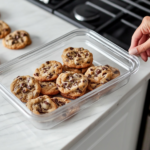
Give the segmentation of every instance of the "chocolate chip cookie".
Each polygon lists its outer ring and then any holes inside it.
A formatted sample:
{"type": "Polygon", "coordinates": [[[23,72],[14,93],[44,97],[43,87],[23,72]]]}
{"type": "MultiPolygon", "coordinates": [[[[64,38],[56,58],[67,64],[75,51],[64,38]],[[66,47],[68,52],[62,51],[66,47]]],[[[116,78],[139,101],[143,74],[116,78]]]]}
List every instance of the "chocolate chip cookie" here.
{"type": "Polygon", "coordinates": [[[91,66],[91,65],[93,61],[93,54],[88,51],[87,49],[81,48],[76,48],[70,47],[66,49],[63,52],[62,57],[64,65],[69,66],[67,67],[78,68],[86,68],[90,66],[91,66]]]}
{"type": "Polygon", "coordinates": [[[57,105],[51,100],[53,99],[46,95],[42,95],[44,96],[40,96],[34,99],[29,100],[26,104],[26,105],[29,109],[30,110],[35,114],[39,114],[38,115],[42,114],[49,113],[57,109],[57,105]]]}
{"type": "Polygon", "coordinates": [[[20,30],[16,31],[15,31],[7,35],[3,40],[3,45],[8,48],[11,49],[18,50],[16,49],[21,49],[25,47],[26,47],[26,46],[31,44],[31,40],[29,35],[26,31],[20,30]]]}
{"type": "Polygon", "coordinates": [[[58,88],[61,93],[61,95],[68,98],[75,99],[78,97],[82,96],[86,91],[86,89],[88,85],[88,81],[87,77],[82,74],[78,73],[70,72],[64,72],[66,73],[61,73],[57,79],[56,82],[58,88]]]}
{"type": "Polygon", "coordinates": [[[88,85],[87,89],[88,87],[88,90],[92,91],[93,90],[103,85],[103,84],[97,82],[93,82],[89,81],[88,85]]]}
{"type": "Polygon", "coordinates": [[[113,73],[111,69],[109,67],[105,66],[93,66],[89,68],[88,69],[85,74],[85,76],[87,76],[90,81],[93,82],[101,83],[103,84],[111,80],[112,78],[113,73]]]}
{"type": "Polygon", "coordinates": [[[58,107],[60,107],[72,101],[69,100],[64,98],[58,97],[54,97],[52,98],[51,98],[53,102],[57,104],[58,107]]]}
{"type": "Polygon", "coordinates": [[[50,81],[54,80],[58,77],[61,72],[62,74],[62,66],[60,62],[54,61],[46,61],[45,63],[40,66],[40,67],[36,69],[33,75],[37,80],[42,81],[50,81]]]}
{"type": "Polygon", "coordinates": [[[10,27],[4,22],[5,21],[0,20],[0,39],[3,38],[8,35],[11,31],[10,27]]]}
{"type": "Polygon", "coordinates": [[[30,76],[26,75],[28,76],[19,76],[16,78],[14,80],[11,84],[10,88],[12,93],[23,102],[27,102],[28,100],[33,99],[39,96],[41,89],[39,82],[34,78],[30,76]]]}
{"type": "Polygon", "coordinates": [[[104,65],[111,69],[113,73],[112,78],[113,79],[119,76],[120,76],[120,71],[117,69],[108,65],[104,65]]]}
{"type": "Polygon", "coordinates": [[[59,93],[59,91],[56,85],[56,83],[52,82],[39,82],[41,87],[41,94],[46,95],[55,95],[59,93]]]}
{"type": "MultiPolygon", "coordinates": [[[[71,68],[65,65],[63,65],[63,71],[70,71],[76,73],[80,73],[84,74],[87,70],[89,67],[85,68],[81,68],[79,69],[75,68],[71,68]]],[[[90,66],[95,66],[93,64],[90,66]]]]}

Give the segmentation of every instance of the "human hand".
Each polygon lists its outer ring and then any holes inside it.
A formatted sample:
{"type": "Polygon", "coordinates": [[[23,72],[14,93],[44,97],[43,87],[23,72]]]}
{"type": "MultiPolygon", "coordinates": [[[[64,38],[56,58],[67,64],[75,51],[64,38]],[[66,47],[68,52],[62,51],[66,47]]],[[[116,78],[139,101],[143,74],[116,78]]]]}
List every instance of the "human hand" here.
{"type": "Polygon", "coordinates": [[[129,54],[134,55],[140,55],[142,59],[146,62],[148,58],[149,56],[150,58],[150,17],[148,16],[147,16],[143,18],[141,25],[137,28],[132,37],[130,49],[129,47],[129,54]]]}

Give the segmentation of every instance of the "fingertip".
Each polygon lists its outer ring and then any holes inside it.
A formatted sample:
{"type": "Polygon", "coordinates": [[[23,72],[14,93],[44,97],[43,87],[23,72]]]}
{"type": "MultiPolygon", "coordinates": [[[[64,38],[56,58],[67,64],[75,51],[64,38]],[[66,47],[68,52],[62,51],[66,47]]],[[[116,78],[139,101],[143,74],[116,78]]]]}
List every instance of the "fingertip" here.
{"type": "Polygon", "coordinates": [[[129,54],[132,55],[137,55],[138,53],[138,52],[137,48],[132,48],[134,49],[130,49],[129,54]]]}

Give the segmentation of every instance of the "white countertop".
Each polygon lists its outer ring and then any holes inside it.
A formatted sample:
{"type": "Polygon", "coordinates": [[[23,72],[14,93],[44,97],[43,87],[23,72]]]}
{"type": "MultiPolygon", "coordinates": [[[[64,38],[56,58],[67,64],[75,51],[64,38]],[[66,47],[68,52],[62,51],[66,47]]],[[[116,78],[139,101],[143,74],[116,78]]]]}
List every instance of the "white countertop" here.
{"type": "MultiPolygon", "coordinates": [[[[0,150],[35,150],[40,149],[44,150],[55,149],[67,149],[68,144],[73,144],[79,136],[82,136],[94,127],[97,121],[102,121],[102,116],[106,116],[118,106],[117,104],[122,102],[129,94],[145,80],[148,80],[149,75],[149,71],[150,61],[146,63],[141,61],[141,66],[139,72],[131,77],[129,83],[120,89],[113,93],[105,97],[104,101],[94,104],[90,108],[83,111],[66,121],[49,130],[39,130],[34,127],[27,121],[23,115],[19,112],[9,103],[0,95],[0,150]]],[[[14,0],[16,1],[8,0],[0,0],[0,9],[1,17],[0,19],[5,21],[11,27],[12,31],[19,29],[25,30],[29,32],[33,43],[29,46],[22,50],[10,50],[2,46],[2,40],[0,40],[0,60],[2,64],[14,58],[32,50],[33,48],[52,40],[76,28],[76,27],[49,13],[26,1],[22,0],[14,0]]]]}

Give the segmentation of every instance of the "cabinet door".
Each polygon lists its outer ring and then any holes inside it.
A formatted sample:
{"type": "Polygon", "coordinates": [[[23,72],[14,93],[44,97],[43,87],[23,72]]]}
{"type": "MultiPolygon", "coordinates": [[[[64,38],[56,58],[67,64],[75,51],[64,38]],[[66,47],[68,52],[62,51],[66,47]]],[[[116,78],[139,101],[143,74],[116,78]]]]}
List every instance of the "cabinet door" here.
{"type": "Polygon", "coordinates": [[[138,134],[141,119],[143,106],[147,87],[147,83],[144,84],[135,91],[131,93],[134,93],[131,95],[126,99],[124,99],[122,103],[118,105],[118,107],[109,114],[105,119],[101,120],[86,134],[81,138],[83,139],[78,139],[78,142],[70,148],[69,149],[74,150],[135,150],[138,134]]]}

